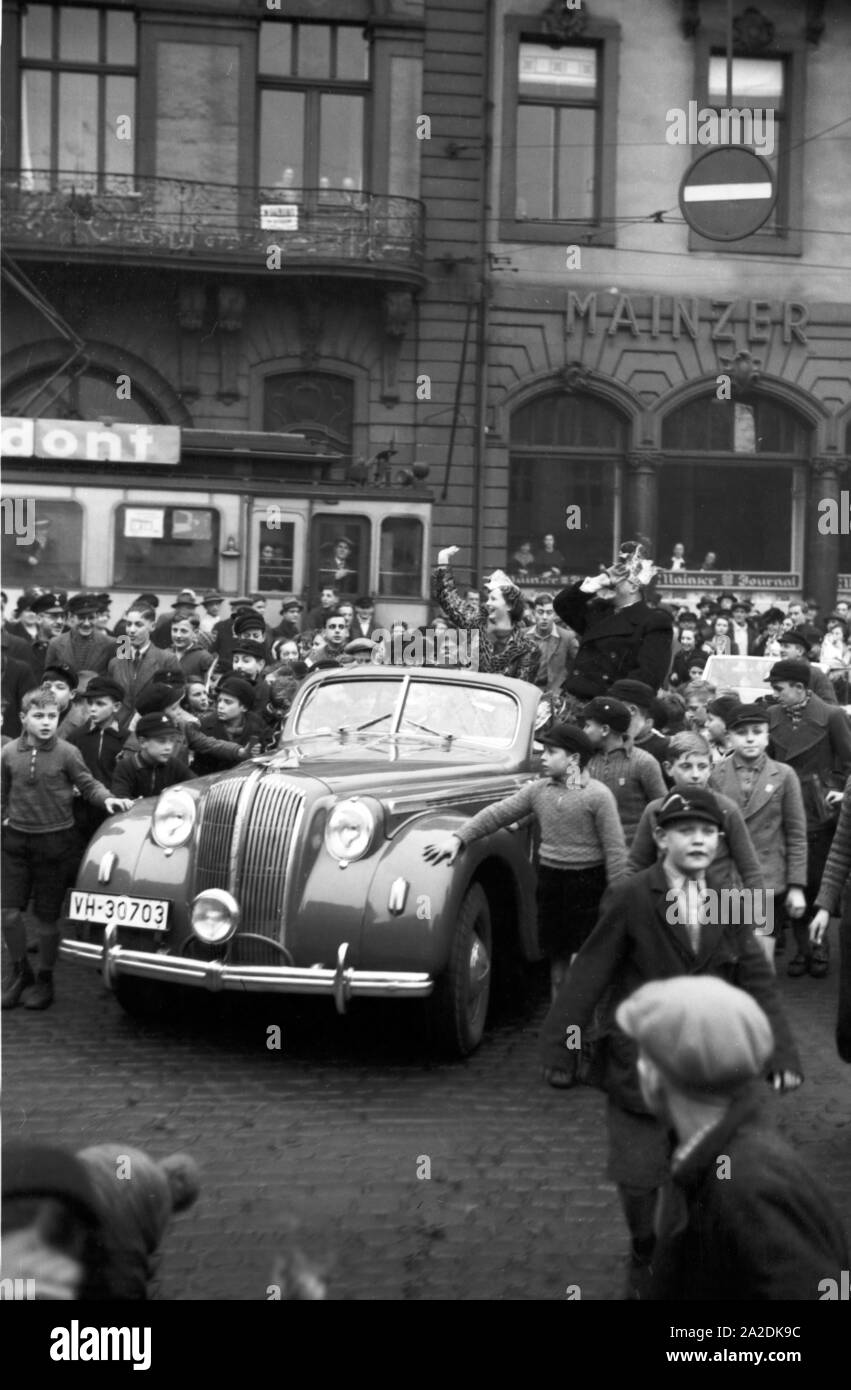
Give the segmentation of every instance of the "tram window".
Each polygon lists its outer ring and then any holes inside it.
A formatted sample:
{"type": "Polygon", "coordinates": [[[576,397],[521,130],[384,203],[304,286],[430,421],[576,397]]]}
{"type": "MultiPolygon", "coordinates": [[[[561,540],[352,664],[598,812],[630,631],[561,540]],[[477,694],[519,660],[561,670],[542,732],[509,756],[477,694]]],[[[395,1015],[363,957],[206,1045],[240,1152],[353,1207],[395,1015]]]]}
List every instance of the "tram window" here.
{"type": "Polygon", "coordinates": [[[5,495],[2,500],[3,523],[2,546],[2,568],[5,582],[10,586],[53,588],[73,588],[81,584],[82,528],[82,509],[78,503],[36,499],[32,497],[5,495]]]}
{"type": "Polygon", "coordinates": [[[329,517],[314,517],[312,533],[312,572],[314,579],[312,597],[317,598],[322,587],[333,585],[339,594],[358,595],[367,590],[367,569],[369,549],[369,526],[366,518],[347,515],[329,517]]]}
{"type": "Polygon", "coordinates": [[[295,525],[290,522],[272,523],[260,520],[258,531],[258,590],[277,592],[291,591],[293,587],[295,525]]]}
{"type": "Polygon", "coordinates": [[[419,596],[421,592],[422,558],[423,554],[423,526],[419,520],[408,518],[387,518],[381,524],[379,593],[389,596],[419,596]]]}
{"type": "Polygon", "coordinates": [[[217,583],[217,554],[219,547],[219,514],[212,509],[123,505],[117,509],[115,527],[115,565],[114,584],[144,589],[198,587],[211,587],[217,583]]]}

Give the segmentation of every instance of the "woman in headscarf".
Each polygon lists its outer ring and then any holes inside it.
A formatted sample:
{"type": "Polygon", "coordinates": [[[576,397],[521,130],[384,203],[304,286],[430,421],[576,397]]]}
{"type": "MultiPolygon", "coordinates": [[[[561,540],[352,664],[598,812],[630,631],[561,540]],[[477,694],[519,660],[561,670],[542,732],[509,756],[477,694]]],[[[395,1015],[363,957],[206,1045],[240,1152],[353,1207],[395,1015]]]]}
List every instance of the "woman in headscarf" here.
{"type": "Polygon", "coordinates": [[[478,633],[478,670],[524,679],[534,683],[540,659],[540,652],[531,631],[521,623],[524,607],[521,591],[502,570],[495,571],[487,582],[484,600],[477,610],[472,610],[458,595],[451,567],[452,558],[458,553],[458,546],[439,550],[437,564],[432,577],[432,596],[454,627],[478,633]]]}

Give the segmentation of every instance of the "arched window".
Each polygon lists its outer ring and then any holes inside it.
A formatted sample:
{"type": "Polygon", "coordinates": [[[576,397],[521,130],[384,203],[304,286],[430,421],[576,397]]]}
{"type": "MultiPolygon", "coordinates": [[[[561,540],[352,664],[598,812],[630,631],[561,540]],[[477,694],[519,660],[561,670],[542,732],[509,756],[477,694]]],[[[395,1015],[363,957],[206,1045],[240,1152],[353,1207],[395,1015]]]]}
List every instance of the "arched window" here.
{"type": "Polygon", "coordinates": [[[506,567],[511,574],[523,574],[522,558],[530,554],[535,558],[526,571],[527,578],[596,572],[599,563],[611,563],[618,524],[616,502],[621,461],[626,447],[628,422],[615,408],[599,399],[558,390],[543,394],[516,409],[511,418],[508,552],[506,567]],[[568,519],[575,524],[568,530],[568,519]]]}
{"type": "Polygon", "coordinates": [[[7,388],[4,401],[4,414],[14,417],[97,421],[107,419],[120,423],[166,424],[170,422],[154,401],[141,390],[136,380],[129,377],[124,383],[119,374],[95,367],[88,368],[83,373],[75,374],[72,370],[53,375],[54,368],[41,366],[38,371],[19,377],[7,388]]]}
{"type": "Polygon", "coordinates": [[[754,392],[735,400],[718,400],[714,392],[674,409],[662,423],[662,448],[670,454],[659,475],[658,502],[658,556],[670,556],[676,543],[685,546],[685,568],[782,572],[792,571],[794,466],[806,464],[811,450],[811,425],[791,407],[754,392]]]}

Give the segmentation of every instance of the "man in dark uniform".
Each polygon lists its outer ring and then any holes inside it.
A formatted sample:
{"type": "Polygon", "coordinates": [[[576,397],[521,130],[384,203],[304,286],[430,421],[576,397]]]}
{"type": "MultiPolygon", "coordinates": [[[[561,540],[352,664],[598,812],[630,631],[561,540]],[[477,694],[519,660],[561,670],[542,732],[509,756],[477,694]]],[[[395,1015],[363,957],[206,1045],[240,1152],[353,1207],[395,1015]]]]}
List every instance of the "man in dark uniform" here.
{"type": "Polygon", "coordinates": [[[590,577],[561,591],[554,600],[555,611],[565,624],[579,635],[580,643],[571,674],[565,684],[566,691],[584,702],[595,696],[609,694],[612,683],[624,679],[641,681],[655,692],[662,686],[671,664],[673,640],[673,619],[669,611],[651,608],[643,599],[642,592],[646,582],[637,564],[640,549],[633,542],[621,547],[618,563],[601,575],[590,577]]]}

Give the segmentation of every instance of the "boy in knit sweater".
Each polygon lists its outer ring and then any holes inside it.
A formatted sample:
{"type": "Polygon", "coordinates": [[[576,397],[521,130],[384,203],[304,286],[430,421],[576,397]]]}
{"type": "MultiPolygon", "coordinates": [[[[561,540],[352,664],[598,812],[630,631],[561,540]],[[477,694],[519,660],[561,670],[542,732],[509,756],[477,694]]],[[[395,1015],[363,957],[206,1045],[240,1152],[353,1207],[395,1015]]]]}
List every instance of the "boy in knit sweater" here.
{"type": "Polygon", "coordinates": [[[2,750],[2,817],[4,829],[2,855],[2,931],[13,969],[2,995],[2,1008],[12,1008],[22,1001],[30,1009],[46,1009],[53,1001],[53,970],[59,951],[59,919],[65,890],[80,854],[72,809],[74,790],[109,813],[129,809],[131,803],[115,796],[89,773],[78,750],[56,736],[60,713],[55,697],[47,691],[31,691],[23,698],[22,715],[23,732],[19,740],[10,741],[2,750]],[[25,926],[21,914],[32,898],[37,927],[40,967],[36,981],[27,959],[25,926]]]}
{"type": "Polygon", "coordinates": [[[607,696],[600,696],[589,702],[582,711],[584,730],[595,751],[588,765],[589,776],[609,787],[614,795],[627,843],[634,836],[646,806],[652,799],[664,797],[667,790],[659,763],[651,753],[635,747],[628,736],[632,715],[625,703],[607,696]]]}
{"type": "Polygon", "coordinates": [[[453,862],[466,845],[532,814],[538,822],[541,838],[538,862],[537,901],[540,946],[550,960],[553,997],[560,986],[572,959],[595,924],[601,899],[607,886],[623,876],[626,863],[626,846],[613,795],[607,788],[589,777],[586,769],[593,747],[579,727],[561,722],[540,738],[546,778],[525,783],[518,791],[474,816],[456,831],[425,847],[424,856],[430,863],[453,862]]]}

